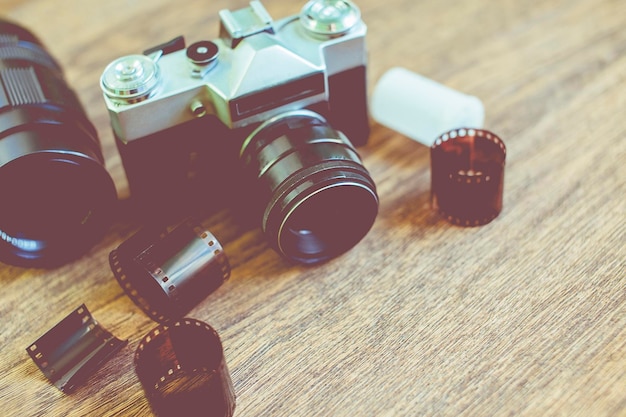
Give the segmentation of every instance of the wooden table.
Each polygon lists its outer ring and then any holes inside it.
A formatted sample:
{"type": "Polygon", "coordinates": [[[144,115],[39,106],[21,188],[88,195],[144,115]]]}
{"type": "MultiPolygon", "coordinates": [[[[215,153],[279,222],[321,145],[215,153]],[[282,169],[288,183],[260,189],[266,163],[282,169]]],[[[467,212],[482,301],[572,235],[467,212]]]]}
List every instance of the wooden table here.
{"type": "MultiPolygon", "coordinates": [[[[390,67],[401,66],[484,100],[487,128],[503,137],[508,149],[503,210],[499,217],[484,227],[464,228],[449,224],[430,208],[429,149],[373,121],[370,142],[359,150],[379,189],[380,212],[370,233],[348,253],[325,264],[306,268],[288,263],[269,247],[259,229],[243,229],[230,212],[223,212],[203,223],[224,240],[233,269],[231,278],[188,314],[213,326],[220,333],[237,397],[236,416],[474,416],[491,415],[626,416],[626,196],[626,3],[622,0],[536,1],[362,0],[358,2],[368,27],[370,93],[379,77],[390,67]]],[[[0,414],[7,416],[77,416],[150,415],[150,409],[133,368],[133,354],[141,338],[156,325],[127,298],[110,271],[107,254],[136,231],[136,225],[116,223],[96,246],[80,260],[53,270],[0,266],[0,373],[0,414]],[[72,395],[65,395],[48,382],[24,349],[83,302],[103,327],[130,343],[72,395]]],[[[123,199],[129,191],[99,89],[99,76],[109,61],[184,34],[190,41],[217,37],[219,9],[245,7],[246,1],[2,0],[0,12],[34,31],[64,67],[69,84],[75,89],[98,130],[109,170],[123,199]]],[[[274,19],[297,13],[302,3],[270,0],[263,2],[274,19]]]]}

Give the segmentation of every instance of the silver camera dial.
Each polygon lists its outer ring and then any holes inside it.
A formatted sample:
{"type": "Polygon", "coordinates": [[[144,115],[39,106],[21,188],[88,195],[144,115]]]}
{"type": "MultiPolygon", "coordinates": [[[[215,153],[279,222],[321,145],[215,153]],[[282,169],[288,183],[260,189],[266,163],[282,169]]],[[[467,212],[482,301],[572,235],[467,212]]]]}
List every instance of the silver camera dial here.
{"type": "Polygon", "coordinates": [[[360,20],[360,11],[356,5],[350,1],[346,0],[313,0],[306,3],[300,13],[300,20],[304,27],[314,35],[326,37],[330,37],[339,36],[347,32],[355,26],[360,20]]]}
{"type": "Polygon", "coordinates": [[[104,92],[113,100],[117,102],[128,103],[135,103],[143,100],[149,97],[155,90],[159,83],[159,67],[150,57],[143,55],[127,55],[119,58],[110,63],[105,69],[101,78],[101,85],[104,92]]]}

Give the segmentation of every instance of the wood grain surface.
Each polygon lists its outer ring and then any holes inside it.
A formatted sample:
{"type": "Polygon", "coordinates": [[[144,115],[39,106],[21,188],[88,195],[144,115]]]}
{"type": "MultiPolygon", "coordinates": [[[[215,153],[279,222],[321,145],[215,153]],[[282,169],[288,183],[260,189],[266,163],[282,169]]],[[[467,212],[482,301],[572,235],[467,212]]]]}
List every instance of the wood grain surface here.
{"type": "MultiPolygon", "coordinates": [[[[202,222],[223,241],[233,268],[231,278],[188,314],[213,326],[220,334],[237,397],[237,416],[626,416],[626,2],[622,0],[386,0],[358,0],[368,31],[370,93],[379,77],[392,66],[404,67],[484,100],[487,128],[502,137],[508,147],[503,210],[498,218],[484,227],[462,228],[449,224],[430,209],[429,149],[373,121],[370,142],[359,150],[379,189],[380,211],[372,230],[356,247],[337,259],[314,267],[292,266],[269,247],[259,228],[245,228],[226,210],[202,222]]],[[[0,416],[148,416],[152,414],[133,368],[133,354],[141,338],[156,325],[125,296],[109,268],[108,253],[135,232],[137,225],[117,221],[99,243],[81,259],[51,271],[0,265],[0,416]],[[24,349],[83,302],[102,326],[130,343],[72,395],[63,394],[48,382],[24,349]]],[[[99,75],[111,59],[142,50],[182,34],[190,41],[217,37],[219,9],[245,7],[245,0],[150,0],[0,0],[0,14],[33,30],[64,67],[68,83],[75,89],[98,130],[109,170],[123,199],[129,194],[99,86],[99,75]]],[[[299,12],[302,2],[267,0],[263,3],[275,19],[299,12]]]]}

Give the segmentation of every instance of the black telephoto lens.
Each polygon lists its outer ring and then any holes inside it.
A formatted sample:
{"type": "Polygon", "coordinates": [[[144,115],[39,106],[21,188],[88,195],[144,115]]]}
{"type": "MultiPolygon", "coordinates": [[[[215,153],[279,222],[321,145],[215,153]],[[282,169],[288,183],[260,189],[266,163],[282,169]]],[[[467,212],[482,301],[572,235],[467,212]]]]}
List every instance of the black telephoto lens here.
{"type": "Polygon", "coordinates": [[[378,210],[378,198],[375,185],[354,148],[346,136],[335,130],[319,114],[306,110],[300,110],[282,114],[262,124],[245,140],[240,156],[254,183],[252,188],[258,192],[264,208],[262,227],[270,242],[282,255],[291,260],[306,264],[323,262],[344,253],[358,243],[366,234],[374,223],[378,210]]]}
{"type": "Polygon", "coordinates": [[[102,236],[109,224],[109,217],[116,200],[116,191],[112,179],[106,170],[96,130],[89,121],[76,95],[65,82],[62,69],[33,34],[16,24],[0,19],[0,199],[0,261],[10,264],[32,267],[55,267],[77,258],[91,248],[102,236]]]}

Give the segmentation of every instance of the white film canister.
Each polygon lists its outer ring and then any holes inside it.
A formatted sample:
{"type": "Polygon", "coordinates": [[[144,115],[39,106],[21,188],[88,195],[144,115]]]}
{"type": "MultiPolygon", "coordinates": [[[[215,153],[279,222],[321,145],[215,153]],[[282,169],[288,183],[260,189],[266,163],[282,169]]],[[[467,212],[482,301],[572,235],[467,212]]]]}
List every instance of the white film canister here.
{"type": "Polygon", "coordinates": [[[481,100],[476,97],[465,94],[403,68],[396,67],[389,70],[383,75],[375,86],[370,105],[370,111],[373,118],[378,122],[410,138],[427,146],[431,146],[440,134],[458,128],[482,128],[484,121],[484,108],[481,100]]]}

